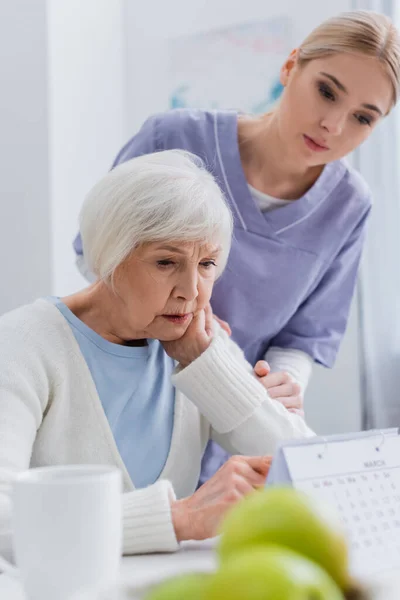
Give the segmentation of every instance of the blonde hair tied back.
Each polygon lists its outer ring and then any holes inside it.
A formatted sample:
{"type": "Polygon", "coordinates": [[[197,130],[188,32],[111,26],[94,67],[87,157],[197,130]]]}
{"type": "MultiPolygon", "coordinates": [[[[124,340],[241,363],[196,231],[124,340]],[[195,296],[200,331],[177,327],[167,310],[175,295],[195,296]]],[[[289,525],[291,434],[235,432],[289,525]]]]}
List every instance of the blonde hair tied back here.
{"type": "Polygon", "coordinates": [[[381,62],[390,80],[393,90],[393,105],[398,101],[400,82],[400,37],[397,29],[388,16],[371,11],[359,10],[345,13],[328,19],[315,28],[300,45],[298,53],[298,61],[300,66],[309,61],[338,53],[359,53],[376,58],[381,62]]]}

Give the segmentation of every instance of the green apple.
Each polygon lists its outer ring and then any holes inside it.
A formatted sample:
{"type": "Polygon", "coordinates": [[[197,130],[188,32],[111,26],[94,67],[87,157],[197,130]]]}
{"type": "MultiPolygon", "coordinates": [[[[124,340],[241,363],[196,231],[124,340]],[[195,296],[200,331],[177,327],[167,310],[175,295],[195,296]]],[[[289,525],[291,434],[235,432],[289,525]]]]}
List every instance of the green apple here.
{"type": "Polygon", "coordinates": [[[237,554],[220,567],[219,571],[210,580],[207,596],[207,600],[344,600],[342,593],[331,577],[320,567],[315,563],[287,548],[276,546],[260,546],[247,549],[237,554]]]}
{"type": "Polygon", "coordinates": [[[191,573],[170,578],[158,585],[146,596],[145,600],[207,600],[208,587],[211,579],[211,575],[206,573],[191,573]]]}
{"type": "Polygon", "coordinates": [[[304,493],[289,487],[281,488],[262,489],[246,497],[229,512],[222,525],[222,535],[219,546],[220,561],[223,563],[237,552],[249,547],[258,545],[275,544],[289,548],[309,558],[325,569],[342,589],[347,589],[350,584],[347,543],[342,523],[338,515],[332,508],[304,493]]]}

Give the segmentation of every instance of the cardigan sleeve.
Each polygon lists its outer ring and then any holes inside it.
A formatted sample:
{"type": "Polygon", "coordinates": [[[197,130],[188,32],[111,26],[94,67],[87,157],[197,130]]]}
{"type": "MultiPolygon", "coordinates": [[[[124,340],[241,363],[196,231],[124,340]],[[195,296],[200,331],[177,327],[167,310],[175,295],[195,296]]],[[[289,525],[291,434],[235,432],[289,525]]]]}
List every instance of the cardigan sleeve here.
{"type": "Polygon", "coordinates": [[[270,398],[266,390],[252,373],[252,367],[246,360],[241,350],[220,327],[216,325],[216,333],[209,347],[203,354],[184,369],[178,368],[173,377],[173,383],[185,396],[191,400],[210,423],[212,428],[211,437],[231,453],[251,455],[273,454],[279,442],[284,440],[309,437],[315,435],[301,416],[290,412],[280,403],[270,398]]]}
{"type": "Polygon", "coordinates": [[[9,554],[11,542],[11,514],[10,485],[15,474],[29,468],[33,445],[47,405],[50,394],[50,383],[40,353],[35,351],[32,347],[28,327],[24,328],[24,323],[19,327],[15,327],[14,323],[3,316],[0,331],[1,344],[0,349],[0,552],[9,554]]]}
{"type": "Polygon", "coordinates": [[[171,504],[176,498],[171,483],[165,480],[160,480],[145,488],[123,494],[123,507],[124,533],[123,548],[124,554],[131,554],[155,552],[169,552],[177,550],[179,546],[174,530],[171,512],[171,504]]]}
{"type": "Polygon", "coordinates": [[[29,468],[33,444],[53,390],[53,386],[39,348],[32,344],[29,334],[23,334],[19,331],[8,331],[8,327],[3,326],[0,330],[1,345],[0,350],[0,471],[19,471],[29,468]]]}
{"type": "MultiPolygon", "coordinates": [[[[0,334],[2,341],[0,348],[0,553],[11,559],[12,531],[11,517],[12,509],[10,492],[13,478],[20,472],[29,468],[35,438],[48,408],[60,382],[60,377],[53,364],[48,364],[46,353],[41,351],[41,341],[32,334],[32,329],[28,324],[15,327],[16,323],[9,316],[1,319],[0,334]]],[[[125,554],[176,550],[179,545],[176,538],[171,515],[171,503],[176,499],[172,486],[168,481],[161,480],[144,489],[131,491],[123,494],[123,549],[125,554]]]]}

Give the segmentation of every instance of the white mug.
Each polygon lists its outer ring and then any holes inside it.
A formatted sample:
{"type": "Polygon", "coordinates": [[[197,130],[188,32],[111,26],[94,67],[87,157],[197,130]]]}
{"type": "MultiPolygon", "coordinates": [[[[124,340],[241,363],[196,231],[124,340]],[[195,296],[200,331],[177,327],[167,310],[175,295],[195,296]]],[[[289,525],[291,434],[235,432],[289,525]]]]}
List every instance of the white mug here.
{"type": "Polygon", "coordinates": [[[0,569],[9,574],[19,577],[29,600],[66,600],[80,589],[110,585],[117,580],[122,549],[122,480],[120,471],[114,467],[95,465],[76,465],[35,468],[17,475],[13,482],[11,491],[13,511],[12,523],[14,552],[17,568],[0,557],[0,569]]]}

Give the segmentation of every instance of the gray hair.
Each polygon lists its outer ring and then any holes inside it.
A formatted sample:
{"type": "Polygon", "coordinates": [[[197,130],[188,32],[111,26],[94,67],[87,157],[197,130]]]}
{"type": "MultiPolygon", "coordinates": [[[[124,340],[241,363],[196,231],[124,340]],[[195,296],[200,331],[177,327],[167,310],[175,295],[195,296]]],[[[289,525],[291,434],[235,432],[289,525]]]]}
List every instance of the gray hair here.
{"type": "Polygon", "coordinates": [[[199,158],[187,152],[179,150],[168,150],[134,158],[114,168],[94,186],[85,199],[80,215],[80,229],[84,254],[89,268],[101,280],[111,280],[115,270],[139,244],[163,241],[213,243],[221,245],[221,252],[218,262],[218,276],[222,272],[226,264],[230,249],[233,225],[232,214],[214,177],[208,172],[199,158]]]}

